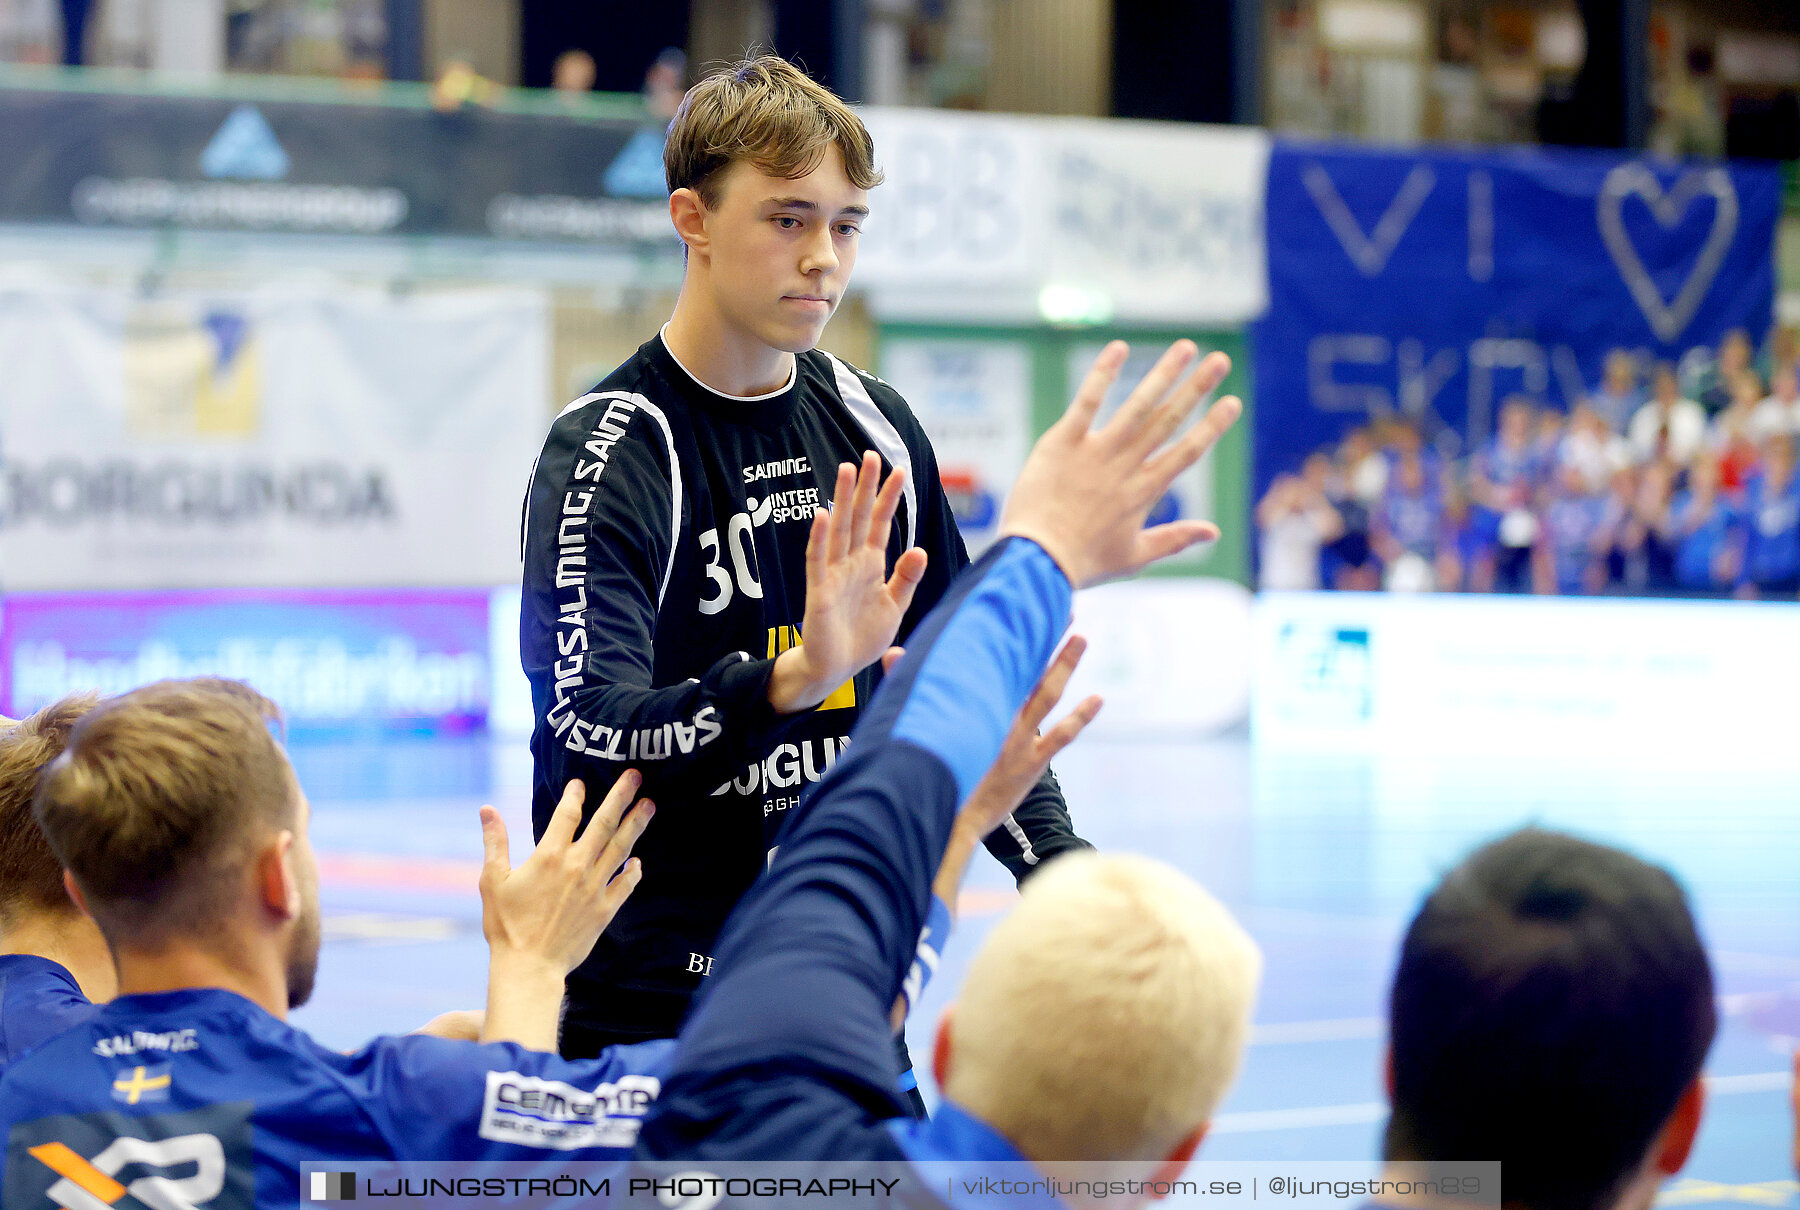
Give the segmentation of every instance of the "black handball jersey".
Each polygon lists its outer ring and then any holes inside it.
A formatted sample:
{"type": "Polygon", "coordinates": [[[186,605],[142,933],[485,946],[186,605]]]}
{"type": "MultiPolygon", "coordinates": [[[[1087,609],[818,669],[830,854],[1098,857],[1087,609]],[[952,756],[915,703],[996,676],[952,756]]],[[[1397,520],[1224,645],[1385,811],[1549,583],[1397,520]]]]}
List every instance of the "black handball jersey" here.
{"type": "MultiPolygon", "coordinates": [[[[570,976],[566,1023],[621,1038],[672,1036],[711,965],[714,941],[725,919],[763,867],[791,807],[838,761],[880,675],[876,666],[858,673],[813,710],[778,717],[765,699],[773,659],[803,639],[806,545],[813,511],[829,504],[838,465],[876,449],[885,468],[908,471],[889,546],[889,568],[908,545],[924,547],[929,564],[897,642],[930,611],[969,559],[944,495],[930,443],[900,396],[883,382],[822,351],[802,353],[787,388],[752,401],[717,394],[687,374],[658,337],[556,418],[532,474],[523,516],[524,595],[520,649],[535,708],[533,820],[540,836],[567,780],[582,778],[595,805],[625,768],[639,768],[659,813],[636,847],[644,879],[584,964],[570,976]]],[[[1079,846],[1054,777],[1048,773],[987,846],[1019,878],[1056,853],[1079,846]]]]}

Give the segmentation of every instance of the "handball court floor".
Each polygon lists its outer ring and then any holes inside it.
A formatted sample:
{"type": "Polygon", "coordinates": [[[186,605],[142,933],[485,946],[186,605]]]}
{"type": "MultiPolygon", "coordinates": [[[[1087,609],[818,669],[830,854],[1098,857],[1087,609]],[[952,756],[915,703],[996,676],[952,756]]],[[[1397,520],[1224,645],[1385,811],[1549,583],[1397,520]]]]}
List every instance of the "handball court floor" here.
{"type": "MultiPolygon", "coordinates": [[[[1087,737],[1056,762],[1079,830],[1100,847],[1153,853],[1193,874],[1231,907],[1263,947],[1267,967],[1246,1065],[1201,1151],[1201,1159],[1372,1161],[1380,1155],[1384,994],[1400,934],[1426,887],[1477,842],[1531,821],[1623,845],[1674,870],[1689,890],[1716,966],[1722,1025],[1708,1062],[1710,1096],[1700,1140],[1684,1172],[1666,1187],[1659,1205],[1800,1206],[1790,1154],[1789,1076],[1800,1016],[1800,752],[1750,766],[1740,753],[1646,751],[1551,764],[1519,751],[1476,760],[1415,754],[1390,759],[1261,749],[1241,735],[1203,740],[1133,741],[1087,737]]],[[[294,740],[293,759],[313,804],[313,840],[321,862],[325,939],[317,993],[295,1022],[329,1045],[350,1049],[378,1033],[406,1031],[442,1010],[482,1005],[485,957],[475,885],[481,850],[476,808],[493,801],[508,820],[515,863],[529,851],[529,758],[522,740],[478,737],[294,740]]],[[[979,854],[966,884],[959,927],[909,1032],[915,1056],[929,1055],[931,1029],[982,935],[1014,896],[1002,867],[979,854]]]]}

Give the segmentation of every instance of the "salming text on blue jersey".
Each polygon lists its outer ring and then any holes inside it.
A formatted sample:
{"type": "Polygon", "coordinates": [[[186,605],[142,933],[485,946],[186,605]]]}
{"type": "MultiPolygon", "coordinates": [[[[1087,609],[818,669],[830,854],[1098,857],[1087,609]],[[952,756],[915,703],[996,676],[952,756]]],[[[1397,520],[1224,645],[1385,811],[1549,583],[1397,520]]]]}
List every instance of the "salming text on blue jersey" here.
{"type": "Polygon", "coordinates": [[[393,1159],[430,1160],[617,1159],[629,1154],[644,1115],[658,1093],[671,1043],[613,1048],[595,1060],[571,1061],[508,1044],[478,1045],[415,1035],[382,1038],[349,1055],[329,1050],[234,992],[198,989],[119,998],[14,1062],[0,1078],[0,1136],[6,1147],[0,1182],[0,1210],[41,1210],[53,1203],[75,1210],[98,1210],[78,1198],[81,1182],[69,1175],[95,1172],[130,1191],[138,1180],[150,1182],[137,1202],[159,1207],[154,1181],[175,1181],[186,1203],[216,1209],[293,1206],[298,1198],[300,1164],[311,1161],[393,1159]]]}
{"type": "MultiPolygon", "coordinates": [[[[625,768],[639,768],[660,815],[636,845],[644,879],[570,982],[564,1049],[577,1031],[612,1041],[674,1035],[693,993],[713,969],[717,929],[758,874],[791,808],[839,761],[880,676],[874,667],[860,672],[813,710],[778,718],[765,699],[773,660],[804,638],[805,550],[813,511],[829,503],[838,465],[876,449],[887,472],[905,468],[908,484],[889,539],[889,566],[909,544],[926,550],[928,567],[897,641],[903,643],[968,560],[925,434],[900,396],[886,384],[821,351],[800,354],[789,386],[757,400],[722,396],[692,378],[658,337],[555,420],[535,467],[524,511],[521,658],[534,693],[534,822],[540,835],[568,779],[583,778],[593,805],[625,768]]],[[[987,845],[1021,879],[1042,859],[1085,844],[1075,836],[1054,777],[1047,775],[987,845]]]]}
{"type": "Polygon", "coordinates": [[[1003,1138],[953,1107],[928,1124],[906,1120],[893,1088],[886,1016],[910,964],[958,805],[998,755],[1012,719],[1041,672],[1069,616],[1070,584],[1047,554],[1031,541],[1004,541],[965,572],[915,635],[904,658],[859,722],[851,749],[792,822],[769,872],[748,895],[721,935],[717,974],[700,996],[659,1099],[644,1127],[639,1155],[655,1161],[1020,1159],[1003,1138]]]}
{"type": "Polygon", "coordinates": [[[0,1074],[20,1054],[87,1018],[95,1010],[69,971],[54,961],[33,955],[0,955],[0,1074]]]}

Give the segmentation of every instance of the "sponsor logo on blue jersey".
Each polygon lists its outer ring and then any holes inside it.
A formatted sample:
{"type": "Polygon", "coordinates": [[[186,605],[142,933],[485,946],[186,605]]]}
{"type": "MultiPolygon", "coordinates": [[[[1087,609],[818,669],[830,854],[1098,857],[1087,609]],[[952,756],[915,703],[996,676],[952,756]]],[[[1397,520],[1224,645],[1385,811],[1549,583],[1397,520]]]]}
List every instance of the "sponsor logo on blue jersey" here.
{"type": "Polygon", "coordinates": [[[560,1150],[602,1147],[629,1149],[635,1145],[642,1119],[661,1091],[659,1078],[631,1074],[587,1092],[565,1082],[509,1072],[490,1072],[478,1133],[483,1139],[531,1147],[560,1150]]]}
{"type": "Polygon", "coordinates": [[[8,1136],[4,1180],[0,1185],[0,1210],[43,1210],[56,1205],[71,1210],[168,1210],[172,1207],[190,1207],[194,1210],[254,1210],[254,1174],[249,1102],[235,1102],[184,1113],[137,1115],[113,1112],[49,1117],[15,1124],[8,1136]]]}

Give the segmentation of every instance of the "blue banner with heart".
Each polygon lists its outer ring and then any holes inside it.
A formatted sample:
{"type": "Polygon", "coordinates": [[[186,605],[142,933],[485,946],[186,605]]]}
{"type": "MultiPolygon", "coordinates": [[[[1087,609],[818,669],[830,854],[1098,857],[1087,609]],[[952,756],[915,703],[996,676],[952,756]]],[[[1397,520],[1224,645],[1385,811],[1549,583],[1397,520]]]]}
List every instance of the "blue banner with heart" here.
{"type": "Polygon", "coordinates": [[[1446,454],[1466,453],[1491,437],[1500,401],[1519,392],[1561,410],[1599,384],[1603,359],[1611,348],[1676,362],[1740,327],[1761,347],[1772,324],[1775,228],[1782,197],[1775,164],[1668,162],[1613,153],[1544,149],[1394,151],[1278,141],[1271,160],[1267,198],[1270,309],[1256,327],[1255,491],[1373,417],[1408,417],[1446,454]]]}

